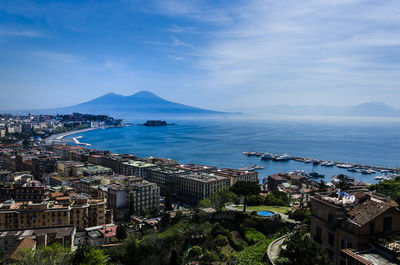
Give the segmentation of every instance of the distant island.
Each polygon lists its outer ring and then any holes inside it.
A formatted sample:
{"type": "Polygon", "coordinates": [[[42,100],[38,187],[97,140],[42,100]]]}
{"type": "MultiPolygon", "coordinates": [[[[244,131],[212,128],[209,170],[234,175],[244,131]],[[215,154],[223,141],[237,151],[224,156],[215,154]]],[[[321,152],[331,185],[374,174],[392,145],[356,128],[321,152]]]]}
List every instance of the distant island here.
{"type": "Polygon", "coordinates": [[[162,126],[175,125],[174,123],[170,123],[170,124],[165,121],[159,120],[147,120],[146,122],[141,125],[145,126],[152,127],[162,126]]]}

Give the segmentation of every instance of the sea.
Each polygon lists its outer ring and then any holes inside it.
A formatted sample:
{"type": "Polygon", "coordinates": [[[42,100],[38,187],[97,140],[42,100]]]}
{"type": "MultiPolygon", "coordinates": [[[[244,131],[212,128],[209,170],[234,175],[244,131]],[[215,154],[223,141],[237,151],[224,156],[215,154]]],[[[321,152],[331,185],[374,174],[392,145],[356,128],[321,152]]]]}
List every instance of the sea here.
{"type": "Polygon", "coordinates": [[[265,177],[272,174],[297,170],[303,170],[307,172],[317,172],[325,175],[324,181],[330,182],[332,175],[345,174],[358,180],[376,184],[375,176],[384,174],[379,172],[369,175],[349,171],[336,167],[325,167],[291,160],[286,162],[263,161],[258,157],[249,157],[241,153],[245,151],[264,152],[290,155],[308,158],[391,167],[400,167],[400,120],[387,118],[333,117],[237,117],[222,117],[210,119],[199,118],[166,120],[174,125],[159,127],[148,127],[137,125],[138,121],[131,121],[132,125],[127,127],[100,129],[69,136],[67,138],[82,136],[80,142],[92,144],[92,148],[103,150],[109,150],[116,153],[130,153],[140,157],[154,156],[173,159],[182,164],[187,163],[192,163],[223,168],[240,168],[250,165],[258,165],[265,168],[259,171],[260,181],[265,177]]]}

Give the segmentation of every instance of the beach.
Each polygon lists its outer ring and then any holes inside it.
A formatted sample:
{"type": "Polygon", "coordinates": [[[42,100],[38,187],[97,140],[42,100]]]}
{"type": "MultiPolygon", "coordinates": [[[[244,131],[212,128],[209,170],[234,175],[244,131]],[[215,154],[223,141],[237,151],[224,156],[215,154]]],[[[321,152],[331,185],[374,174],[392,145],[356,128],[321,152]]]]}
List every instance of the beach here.
{"type": "Polygon", "coordinates": [[[94,130],[100,128],[87,128],[85,129],[75,130],[62,133],[52,135],[46,138],[45,141],[46,144],[51,144],[55,142],[63,142],[63,138],[67,136],[73,135],[75,134],[82,133],[94,130]]]}

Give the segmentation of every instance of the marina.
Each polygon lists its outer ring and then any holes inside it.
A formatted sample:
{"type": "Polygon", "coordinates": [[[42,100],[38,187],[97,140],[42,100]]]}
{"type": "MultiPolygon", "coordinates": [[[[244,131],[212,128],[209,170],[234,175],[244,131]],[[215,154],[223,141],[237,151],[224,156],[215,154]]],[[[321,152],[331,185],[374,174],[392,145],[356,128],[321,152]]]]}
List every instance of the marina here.
{"type": "MultiPolygon", "coordinates": [[[[242,154],[250,157],[254,156],[261,157],[261,160],[269,160],[277,162],[283,162],[291,160],[308,164],[312,163],[313,166],[330,167],[335,167],[339,168],[344,169],[350,172],[359,173],[363,175],[368,175],[375,174],[379,172],[383,174],[383,176],[376,176],[375,180],[381,181],[380,180],[390,179],[394,178],[398,176],[398,170],[395,168],[376,166],[367,165],[344,162],[332,161],[309,158],[295,156],[291,156],[287,154],[259,153],[261,152],[242,152],[242,154]]],[[[316,172],[313,172],[308,175],[314,178],[322,178],[325,176],[316,172]]]]}

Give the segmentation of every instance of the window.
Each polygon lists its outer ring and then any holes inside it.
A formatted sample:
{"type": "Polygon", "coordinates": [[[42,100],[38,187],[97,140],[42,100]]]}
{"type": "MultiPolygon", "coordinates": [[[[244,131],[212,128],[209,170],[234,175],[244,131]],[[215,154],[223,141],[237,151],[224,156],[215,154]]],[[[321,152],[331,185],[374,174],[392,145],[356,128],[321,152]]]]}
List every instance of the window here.
{"type": "Polygon", "coordinates": [[[393,230],[392,229],[392,218],[391,216],[387,216],[386,218],[385,216],[383,223],[383,227],[385,232],[393,230]]]}
{"type": "Polygon", "coordinates": [[[343,249],[352,248],[352,244],[351,241],[345,238],[343,240],[342,238],[341,247],[343,249]]]}
{"type": "Polygon", "coordinates": [[[335,219],[333,214],[328,214],[328,223],[332,225],[334,224],[335,220],[335,219]]]}
{"type": "Polygon", "coordinates": [[[328,241],[330,245],[333,245],[334,243],[335,237],[333,233],[329,232],[328,237],[328,241]]]}
{"type": "Polygon", "coordinates": [[[374,234],[375,230],[375,222],[373,221],[372,220],[369,224],[369,234],[372,235],[374,234]]]}
{"type": "Polygon", "coordinates": [[[316,236],[315,240],[320,243],[322,242],[321,233],[322,235],[321,227],[317,226],[316,227],[316,236]]]}

